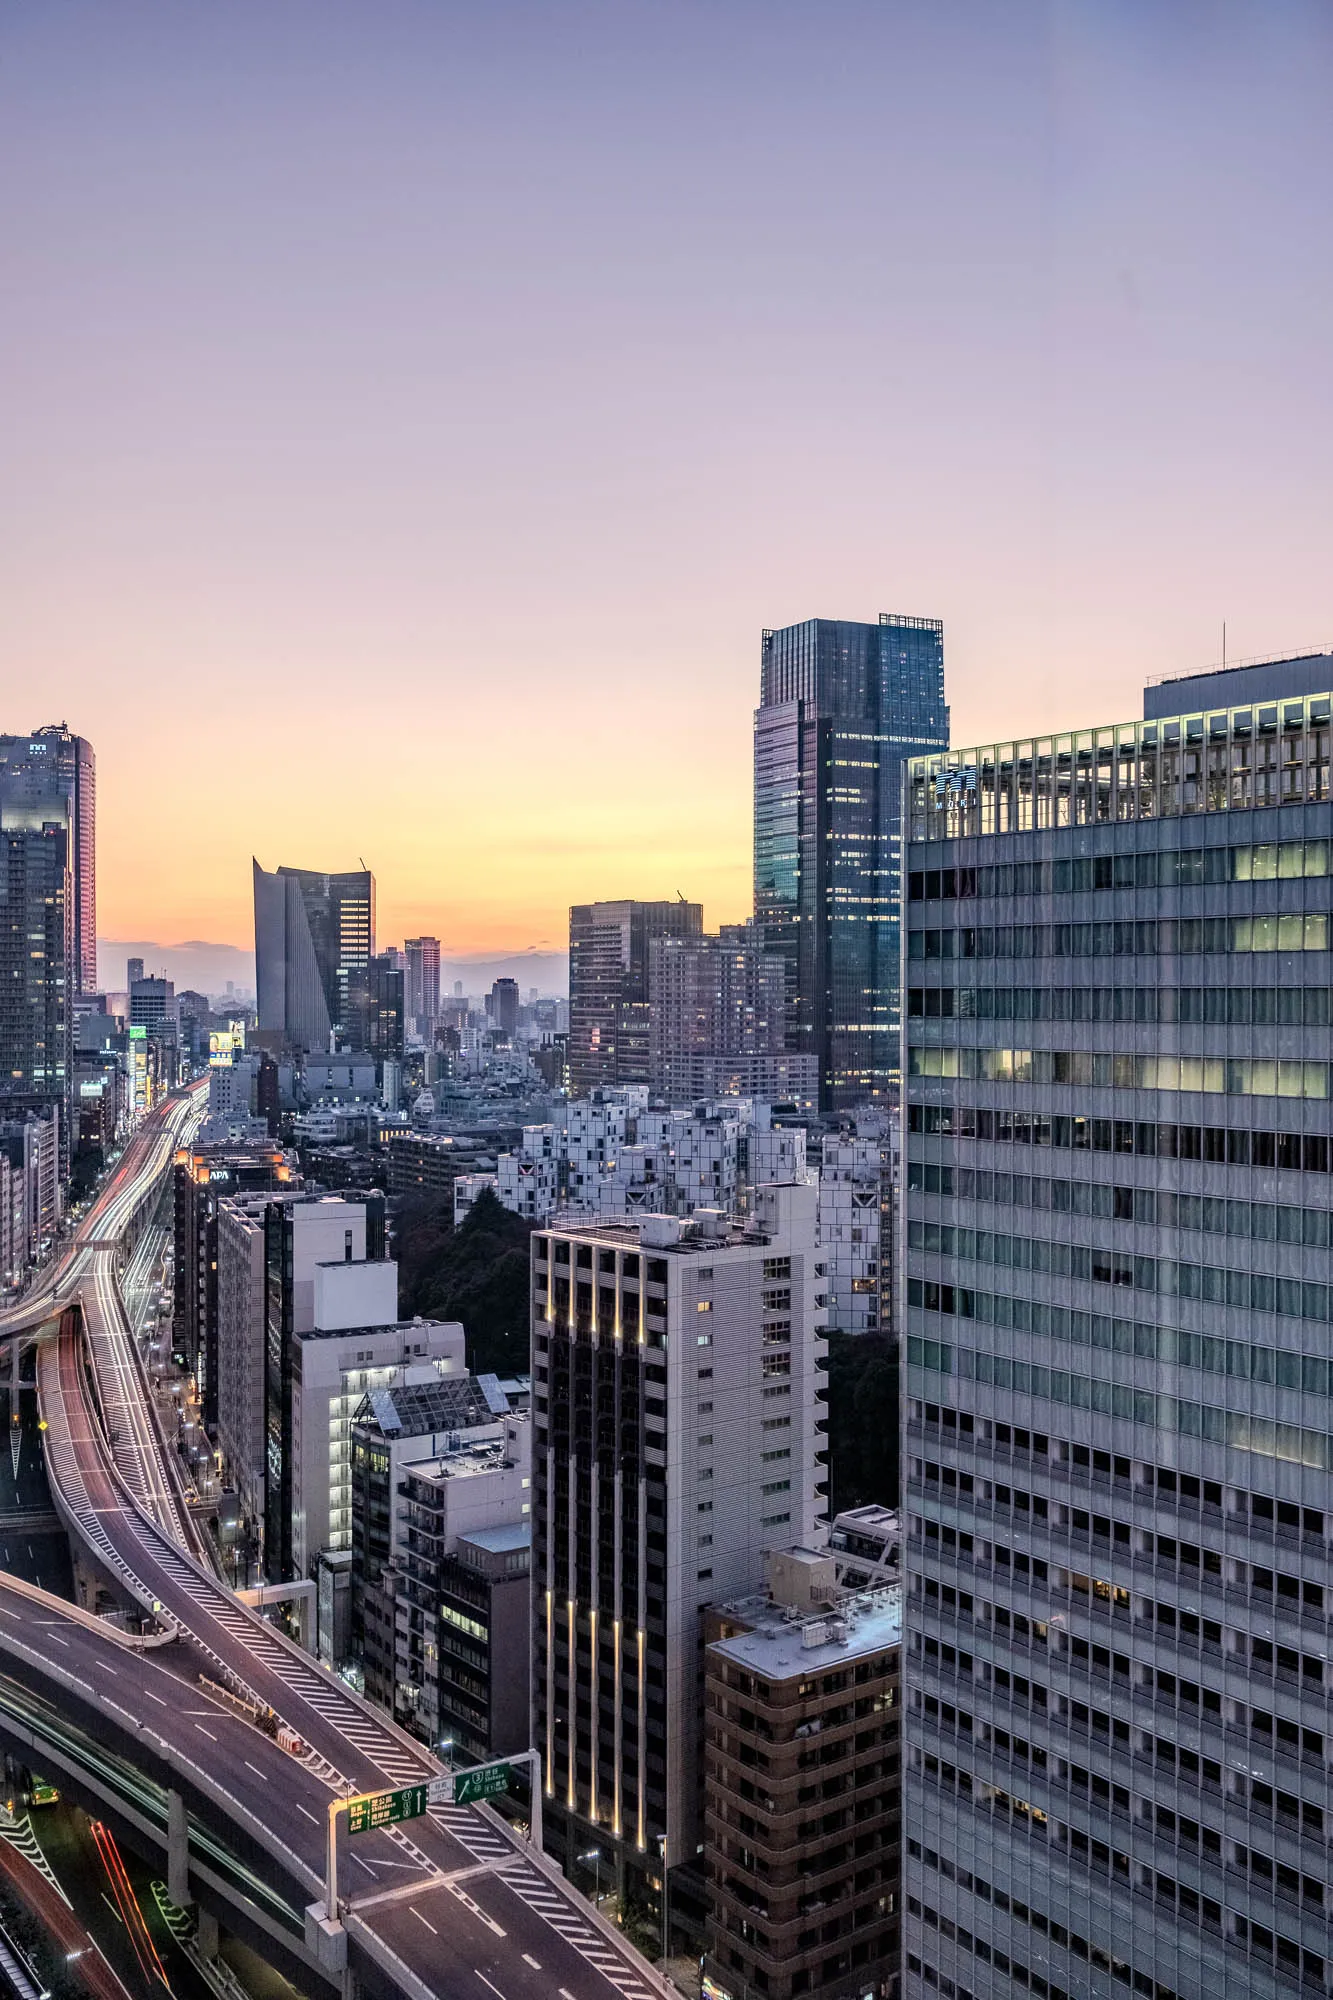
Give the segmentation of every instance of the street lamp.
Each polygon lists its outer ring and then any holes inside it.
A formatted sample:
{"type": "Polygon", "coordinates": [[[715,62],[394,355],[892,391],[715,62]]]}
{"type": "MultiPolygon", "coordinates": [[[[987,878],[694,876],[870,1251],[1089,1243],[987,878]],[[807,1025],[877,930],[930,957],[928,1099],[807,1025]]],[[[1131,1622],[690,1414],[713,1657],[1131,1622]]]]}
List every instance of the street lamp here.
{"type": "Polygon", "coordinates": [[[452,1772],[453,1764],[452,1752],[454,1745],[454,1740],[451,1735],[439,1739],[439,1751],[444,1754],[448,1768],[452,1772]]]}
{"type": "Polygon", "coordinates": [[[669,1952],[669,1920],[667,1854],[667,1835],[658,1836],[662,1867],[662,1965],[665,1973],[669,1952]]]}
{"type": "Polygon", "coordinates": [[[586,1864],[591,1862],[594,1868],[595,1884],[595,1892],[594,1899],[596,1907],[600,1908],[600,1864],[602,1857],[600,1849],[591,1849],[579,1856],[580,1861],[586,1864]]]}

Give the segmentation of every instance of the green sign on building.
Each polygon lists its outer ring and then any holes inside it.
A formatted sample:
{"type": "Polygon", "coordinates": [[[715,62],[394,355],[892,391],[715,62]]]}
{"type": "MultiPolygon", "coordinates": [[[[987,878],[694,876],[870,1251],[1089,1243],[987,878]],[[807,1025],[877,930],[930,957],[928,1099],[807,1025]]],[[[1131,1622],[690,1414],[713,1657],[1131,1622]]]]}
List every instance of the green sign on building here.
{"type": "Polygon", "coordinates": [[[458,1773],[454,1782],[454,1803],[459,1805],[475,1803],[507,1794],[512,1769],[508,1763],[502,1763],[458,1773]]]}
{"type": "Polygon", "coordinates": [[[425,1814],[428,1803],[428,1789],[425,1783],[354,1799],[348,1803],[347,1825],[349,1834],[357,1834],[395,1824],[425,1814]]]}

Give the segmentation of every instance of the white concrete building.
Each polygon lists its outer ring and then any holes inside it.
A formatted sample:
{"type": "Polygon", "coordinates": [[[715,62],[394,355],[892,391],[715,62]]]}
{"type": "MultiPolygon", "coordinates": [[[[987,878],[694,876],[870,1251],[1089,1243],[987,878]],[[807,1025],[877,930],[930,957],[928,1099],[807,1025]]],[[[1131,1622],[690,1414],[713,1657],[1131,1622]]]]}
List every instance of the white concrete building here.
{"type": "Polygon", "coordinates": [[[825,1139],[819,1179],[819,1236],[827,1271],[829,1325],[853,1333],[877,1331],[891,1323],[891,1313],[881,1310],[881,1286],[887,1295],[892,1281],[890,1245],[882,1225],[885,1170],[879,1138],[843,1137],[825,1139]]]}

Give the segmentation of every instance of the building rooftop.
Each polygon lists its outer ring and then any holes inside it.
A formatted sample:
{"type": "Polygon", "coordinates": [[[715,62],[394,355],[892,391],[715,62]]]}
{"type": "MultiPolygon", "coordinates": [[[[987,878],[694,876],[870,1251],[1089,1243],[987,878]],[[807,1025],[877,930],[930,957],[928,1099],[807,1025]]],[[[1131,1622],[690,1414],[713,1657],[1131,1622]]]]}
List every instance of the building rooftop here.
{"type": "Polygon", "coordinates": [[[1314,655],[1310,660],[1230,670],[1149,690],[1147,718],[918,756],[908,760],[906,816],[908,843],[1188,817],[1329,799],[1328,733],[1333,722],[1333,655],[1314,655]],[[1262,764],[1252,745],[1282,743],[1275,765],[1262,764]],[[1168,695],[1171,714],[1155,712],[1168,695]],[[1312,675],[1323,685],[1307,692],[1312,675]]]}
{"type": "Polygon", "coordinates": [[[474,1529],[459,1535],[458,1540],[493,1553],[511,1553],[530,1546],[532,1538],[531,1524],[526,1522],[474,1529]]]}
{"type": "Polygon", "coordinates": [[[405,1385],[370,1391],[355,1412],[355,1424],[375,1424],[387,1438],[413,1437],[464,1429],[475,1425],[494,1422],[499,1414],[472,1375],[452,1377],[441,1377],[426,1383],[405,1385]]]}
{"type": "Polygon", "coordinates": [[[899,1585],[887,1585],[845,1596],[831,1609],[801,1617],[764,1595],[738,1601],[720,1608],[750,1628],[714,1642],[708,1649],[773,1681],[828,1668],[902,1642],[902,1594],[899,1585]]]}

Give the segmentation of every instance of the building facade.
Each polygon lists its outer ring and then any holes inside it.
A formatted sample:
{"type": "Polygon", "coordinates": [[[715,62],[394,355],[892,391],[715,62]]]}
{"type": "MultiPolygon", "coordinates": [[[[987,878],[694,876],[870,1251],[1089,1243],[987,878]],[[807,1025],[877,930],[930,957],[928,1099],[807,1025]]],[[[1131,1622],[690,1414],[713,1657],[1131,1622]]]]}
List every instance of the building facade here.
{"type": "MultiPolygon", "coordinates": [[[[702,1697],[698,1651],[702,1605],[763,1587],[765,1552],[816,1536],[825,1520],[823,1312],[819,1307],[814,1189],[780,1185],[756,1190],[750,1223],[743,1233],[718,1213],[644,1218],[631,1225],[555,1223],[532,1238],[535,1728],[544,1761],[548,1842],[568,1867],[589,1844],[601,1847],[630,1894],[660,1894],[662,1869],[693,1868],[701,1839],[702,1697]]],[[[689,1899],[672,1891],[676,1916],[688,1915],[689,1899]]]]}
{"type": "Polygon", "coordinates": [[[754,810],[755,917],[769,948],[782,956],[786,969],[789,1047],[818,1061],[822,1109],[837,1111],[867,1100],[893,1101],[898,1089],[901,773],[904,758],[948,745],[948,712],[944,700],[942,625],[938,621],[882,614],[877,624],[817,619],[763,634],[760,705],[755,715],[754,810]]]}
{"type": "Polygon", "coordinates": [[[705,1858],[710,1898],[703,1989],[714,2000],[798,2000],[803,1994],[825,2000],[892,2000],[899,1990],[901,1827],[900,1683],[901,1593],[896,1583],[854,1592],[839,1589],[831,1554],[795,1549],[771,1564],[769,1593],[706,1612],[705,1858]]]}
{"type": "Polygon", "coordinates": [[[1333,698],[1325,691],[1280,698],[1280,670],[1212,677],[1208,705],[1168,714],[1157,690],[1145,721],[914,761],[909,776],[904,1503],[909,1642],[905,1678],[906,1990],[909,1995],[1146,1993],[1158,2000],[1253,2000],[1329,1989],[1333,1556],[1330,947],[1333,943],[1333,698]]]}
{"type": "Polygon", "coordinates": [[[63,724],[42,726],[29,736],[0,735],[0,829],[40,828],[55,807],[61,807],[68,838],[68,856],[72,880],[71,899],[70,993],[95,994],[99,989],[97,961],[96,850],[96,760],[91,742],[70,732],[63,724]]]}
{"type": "Polygon", "coordinates": [[[10,1116],[57,1106],[62,1155],[68,1160],[70,1093],[73,1063],[72,955],[74,934],[68,832],[65,824],[52,821],[39,828],[0,831],[0,876],[4,882],[0,906],[0,1105],[10,1116]]]}
{"type": "Polygon", "coordinates": [[[570,1017],[567,1055],[571,1088],[578,1096],[599,1087],[650,1082],[649,954],[653,939],[665,936],[693,938],[702,933],[702,906],[685,902],[640,902],[625,900],[575,906],[570,909],[570,1017]]]}
{"type": "Polygon", "coordinates": [[[344,1045],[351,1030],[353,981],[366,975],[375,951],[376,896],[374,875],[367,870],[328,874],[286,867],[268,873],[253,862],[258,1028],[279,1035],[291,1046],[319,1052],[344,1045]]]}

